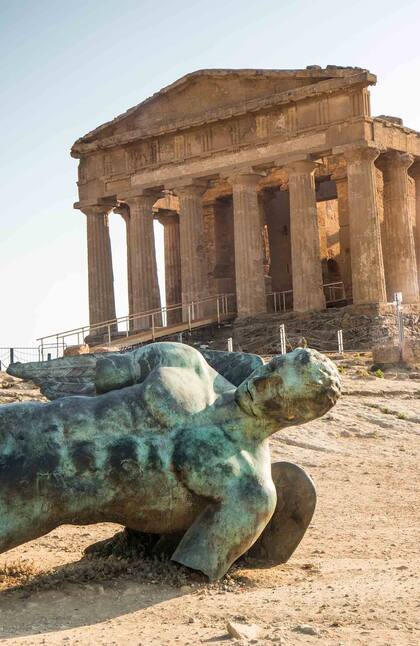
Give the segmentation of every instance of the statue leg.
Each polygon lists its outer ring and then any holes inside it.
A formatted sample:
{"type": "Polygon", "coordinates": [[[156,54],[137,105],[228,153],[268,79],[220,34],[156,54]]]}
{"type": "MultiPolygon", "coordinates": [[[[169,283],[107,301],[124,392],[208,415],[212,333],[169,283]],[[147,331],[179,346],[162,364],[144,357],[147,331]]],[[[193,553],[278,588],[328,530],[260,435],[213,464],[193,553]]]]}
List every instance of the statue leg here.
{"type": "MultiPolygon", "coordinates": [[[[298,466],[287,462],[272,463],[272,477],[277,493],[277,505],[272,517],[258,539],[245,554],[254,558],[275,564],[279,564],[287,562],[300,543],[312,519],[316,504],[316,493],[314,484],[311,478],[298,466]]],[[[84,552],[100,556],[117,555],[137,556],[145,553],[162,554],[172,554],[182,538],[181,534],[156,536],[139,532],[127,528],[123,531],[113,537],[90,546],[84,552]]]]}
{"type": "Polygon", "coordinates": [[[312,519],[316,504],[316,493],[314,484],[311,478],[298,466],[287,462],[272,463],[272,478],[277,491],[277,504],[274,514],[259,538],[247,553],[251,557],[278,564],[287,562],[301,541],[312,519]]]}
{"type": "Polygon", "coordinates": [[[229,498],[218,503],[213,503],[208,505],[184,535],[171,559],[192,569],[201,571],[212,581],[221,578],[227,571],[234,561],[247,551],[262,531],[271,517],[275,508],[276,502],[275,489],[269,487],[265,488],[261,485],[254,487],[235,488],[229,494],[229,498]]]}

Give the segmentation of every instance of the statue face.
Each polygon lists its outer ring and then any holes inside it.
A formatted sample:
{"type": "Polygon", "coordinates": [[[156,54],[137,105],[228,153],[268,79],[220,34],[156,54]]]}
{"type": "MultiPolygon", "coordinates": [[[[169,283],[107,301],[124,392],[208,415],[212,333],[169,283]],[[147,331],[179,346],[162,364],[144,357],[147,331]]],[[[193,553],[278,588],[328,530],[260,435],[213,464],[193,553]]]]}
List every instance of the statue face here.
{"type": "Polygon", "coordinates": [[[292,352],[274,357],[270,362],[254,371],[251,376],[238,387],[235,395],[237,403],[247,414],[260,418],[269,418],[279,422],[283,426],[303,423],[321,416],[327,412],[334,404],[340,395],[340,383],[338,371],[332,361],[318,352],[310,349],[297,348],[292,352]]]}

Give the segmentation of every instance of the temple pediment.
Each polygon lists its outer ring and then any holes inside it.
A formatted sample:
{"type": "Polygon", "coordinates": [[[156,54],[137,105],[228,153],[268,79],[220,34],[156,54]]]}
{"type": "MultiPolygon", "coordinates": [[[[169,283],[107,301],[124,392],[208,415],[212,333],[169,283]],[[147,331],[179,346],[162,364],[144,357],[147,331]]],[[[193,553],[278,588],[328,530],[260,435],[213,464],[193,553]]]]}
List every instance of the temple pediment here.
{"type": "Polygon", "coordinates": [[[254,111],[278,103],[298,100],[317,93],[330,92],[354,83],[367,85],[376,81],[375,76],[366,71],[356,68],[341,68],[329,67],[322,69],[317,67],[303,70],[203,70],[191,73],[178,80],[111,121],[100,126],[78,140],[74,145],[72,151],[75,156],[111,139],[128,140],[151,136],[199,125],[205,122],[226,118],[249,111],[254,111]]]}

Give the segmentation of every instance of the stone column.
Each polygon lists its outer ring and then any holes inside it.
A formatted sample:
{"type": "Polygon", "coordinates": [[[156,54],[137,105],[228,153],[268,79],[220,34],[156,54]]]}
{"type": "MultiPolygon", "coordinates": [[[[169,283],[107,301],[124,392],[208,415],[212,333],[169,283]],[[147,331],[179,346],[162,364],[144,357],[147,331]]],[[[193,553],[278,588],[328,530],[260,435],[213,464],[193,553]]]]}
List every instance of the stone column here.
{"type": "MultiPolygon", "coordinates": [[[[114,293],[114,283],[112,263],[112,257],[108,219],[109,207],[97,206],[92,206],[81,209],[87,217],[87,235],[88,269],[89,315],[90,324],[93,325],[105,321],[115,319],[116,315],[114,293]]],[[[106,333],[106,328],[92,332],[94,335],[98,333],[102,334],[106,333]]]]}
{"type": "Polygon", "coordinates": [[[235,267],[237,306],[238,317],[252,316],[266,311],[266,299],[264,269],[264,257],[260,213],[257,192],[257,185],[262,176],[251,172],[233,174],[228,180],[233,190],[235,267]]]}
{"type": "Polygon", "coordinates": [[[336,184],[338,208],[339,226],[339,237],[340,253],[337,259],[340,269],[341,277],[344,287],[345,295],[348,302],[352,299],[352,281],[351,258],[350,231],[348,192],[348,185],[347,176],[332,176],[336,184]]]}
{"type": "MultiPolygon", "coordinates": [[[[179,223],[181,267],[182,304],[186,304],[200,300],[209,296],[209,292],[206,257],[205,253],[203,211],[202,196],[206,188],[206,183],[197,181],[175,188],[175,192],[179,199],[179,223]]],[[[194,307],[194,319],[202,318],[210,311],[211,307],[194,307]]],[[[188,315],[188,310],[184,309],[184,320],[188,315]]]]}
{"type": "MultiPolygon", "coordinates": [[[[131,304],[133,314],[138,314],[161,307],[157,272],[152,209],[157,197],[151,194],[145,194],[124,199],[130,210],[128,234],[128,256],[130,260],[131,304]]],[[[133,320],[133,329],[147,329],[151,327],[151,317],[140,317],[133,320]]],[[[155,324],[160,325],[160,320],[155,316],[155,324]]]]}
{"type": "MultiPolygon", "coordinates": [[[[163,210],[159,210],[158,215],[159,222],[164,226],[164,250],[166,303],[168,306],[181,304],[182,295],[181,282],[181,262],[180,245],[179,216],[175,211],[163,210]]],[[[180,322],[182,318],[182,314],[181,310],[175,309],[167,312],[167,324],[172,325],[180,322]]]]}
{"type": "Polygon", "coordinates": [[[415,165],[411,167],[410,172],[415,181],[415,212],[414,229],[413,234],[415,246],[417,268],[418,282],[420,291],[420,163],[416,163],[415,165]]]}
{"type": "Polygon", "coordinates": [[[384,189],[384,220],[382,230],[382,239],[386,285],[388,301],[391,301],[395,292],[402,292],[403,303],[413,303],[419,301],[419,290],[412,220],[409,205],[408,169],[415,159],[409,154],[392,151],[382,157],[378,164],[383,173],[384,189]]]}
{"type": "Polygon", "coordinates": [[[362,145],[348,147],[343,151],[347,164],[348,200],[349,212],[353,304],[371,303],[386,303],[385,283],[380,230],[377,203],[375,170],[374,161],[379,154],[378,148],[362,145]]]}
{"type": "Polygon", "coordinates": [[[293,298],[293,310],[299,312],[305,312],[325,309],[325,297],[323,291],[322,268],[320,254],[320,239],[317,212],[314,175],[316,164],[308,160],[301,160],[288,165],[287,169],[289,178],[291,243],[293,298]]]}

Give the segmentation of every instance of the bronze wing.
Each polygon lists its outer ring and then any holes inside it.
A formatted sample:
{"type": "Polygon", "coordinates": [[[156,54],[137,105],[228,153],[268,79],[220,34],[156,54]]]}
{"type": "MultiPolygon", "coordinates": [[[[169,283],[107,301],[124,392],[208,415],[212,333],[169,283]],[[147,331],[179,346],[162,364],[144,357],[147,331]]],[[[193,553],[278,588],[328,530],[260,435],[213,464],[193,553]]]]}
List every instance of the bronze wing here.
{"type": "MultiPolygon", "coordinates": [[[[95,396],[95,373],[97,360],[103,356],[108,356],[104,354],[90,354],[74,356],[69,356],[42,362],[16,363],[10,365],[7,371],[10,375],[23,379],[32,380],[40,389],[43,395],[52,400],[71,395],[95,396]]],[[[203,349],[199,349],[210,366],[236,387],[249,376],[264,361],[257,355],[238,352],[228,352],[203,349]]]]}

